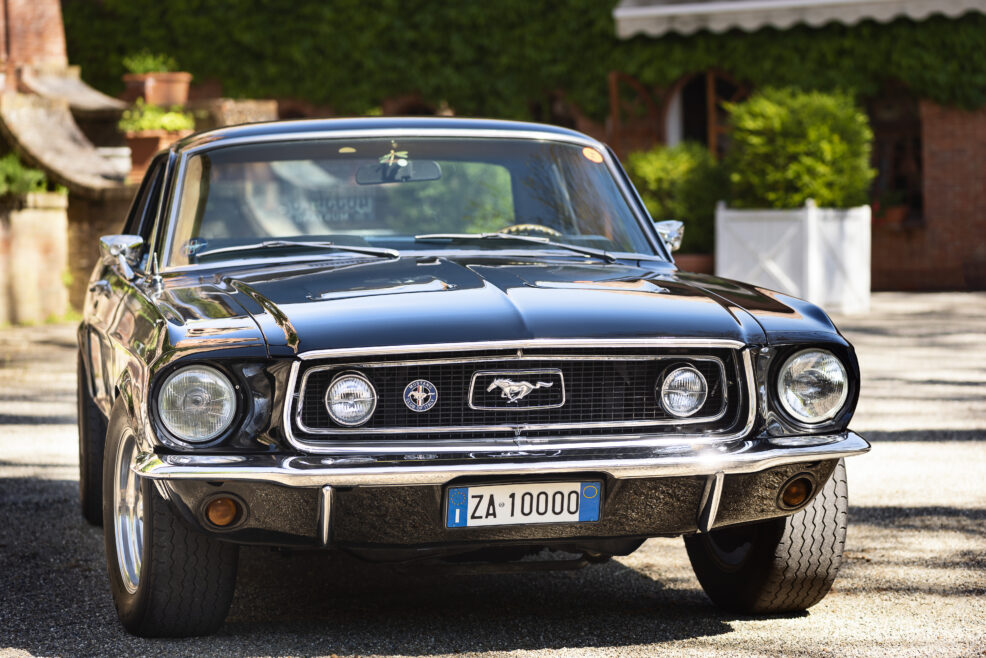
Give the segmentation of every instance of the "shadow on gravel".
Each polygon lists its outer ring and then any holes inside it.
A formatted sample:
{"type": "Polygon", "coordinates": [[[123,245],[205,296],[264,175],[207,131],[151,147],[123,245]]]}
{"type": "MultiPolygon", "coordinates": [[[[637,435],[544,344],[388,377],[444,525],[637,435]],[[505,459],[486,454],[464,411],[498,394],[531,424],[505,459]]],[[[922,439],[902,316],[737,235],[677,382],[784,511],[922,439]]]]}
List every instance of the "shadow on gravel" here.
{"type": "Polygon", "coordinates": [[[892,442],[936,442],[959,441],[986,441],[986,429],[962,430],[917,429],[913,430],[889,431],[862,431],[861,433],[868,441],[881,443],[892,442]]]}
{"type": "Polygon", "coordinates": [[[926,531],[950,531],[970,534],[978,537],[983,535],[986,524],[986,509],[976,508],[962,508],[935,506],[920,507],[868,506],[854,506],[850,507],[850,522],[856,524],[864,524],[903,529],[926,531]]]}
{"type": "Polygon", "coordinates": [[[730,633],[733,617],[716,610],[697,588],[678,589],[665,586],[615,561],[577,571],[491,576],[463,576],[371,565],[340,555],[317,552],[288,553],[252,547],[242,549],[236,596],[227,623],[217,636],[182,640],[144,640],[127,635],[119,624],[108,591],[101,529],[87,526],[79,514],[77,481],[29,478],[0,478],[0,649],[21,649],[35,655],[281,655],[403,653],[425,655],[459,652],[608,647],[665,642],[730,633]]]}

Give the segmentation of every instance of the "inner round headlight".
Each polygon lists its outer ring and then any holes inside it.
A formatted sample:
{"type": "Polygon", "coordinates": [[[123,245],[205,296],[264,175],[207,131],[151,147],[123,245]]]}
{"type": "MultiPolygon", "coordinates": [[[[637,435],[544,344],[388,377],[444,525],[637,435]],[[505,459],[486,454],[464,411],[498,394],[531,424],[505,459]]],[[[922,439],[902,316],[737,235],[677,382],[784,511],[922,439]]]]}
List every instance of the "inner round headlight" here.
{"type": "Polygon", "coordinates": [[[338,375],[330,384],[325,396],[325,404],[328,412],[336,423],[346,426],[356,426],[365,423],[372,415],[375,410],[377,402],[377,397],[375,389],[368,379],[361,374],[349,372],[338,375]]]}
{"type": "Polygon", "coordinates": [[[704,404],[707,398],[708,390],[707,382],[702,374],[694,368],[685,366],[675,369],[666,376],[661,386],[660,395],[661,404],[668,413],[676,417],[683,418],[695,414],[704,404]]]}
{"type": "Polygon", "coordinates": [[[202,366],[191,366],[174,371],[165,381],[158,392],[158,414],[165,427],[176,437],[184,441],[195,443],[206,442],[218,436],[229,427],[234,418],[236,407],[235,391],[228,378],[214,368],[202,366]]]}
{"type": "Polygon", "coordinates": [[[849,389],[847,371],[839,359],[830,352],[820,349],[805,349],[794,354],[786,360],[780,369],[777,384],[778,397],[784,409],[794,418],[807,424],[816,424],[834,417],[843,406],[848,396],[849,389]]]}

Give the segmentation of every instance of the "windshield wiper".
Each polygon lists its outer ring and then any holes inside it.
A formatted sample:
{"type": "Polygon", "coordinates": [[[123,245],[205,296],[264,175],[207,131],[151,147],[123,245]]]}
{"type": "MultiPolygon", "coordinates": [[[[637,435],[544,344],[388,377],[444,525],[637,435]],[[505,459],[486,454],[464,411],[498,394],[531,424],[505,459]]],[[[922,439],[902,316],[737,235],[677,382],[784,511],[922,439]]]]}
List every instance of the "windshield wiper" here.
{"type": "Polygon", "coordinates": [[[337,244],[330,242],[316,242],[281,240],[268,240],[244,245],[236,245],[208,250],[194,254],[197,259],[207,256],[224,253],[261,249],[297,247],[336,250],[390,258],[400,258],[399,252],[391,249],[345,245],[337,244]]]}
{"type": "Polygon", "coordinates": [[[555,242],[547,238],[541,238],[533,236],[519,235],[504,233],[494,232],[473,234],[465,233],[447,233],[414,235],[414,239],[418,241],[439,240],[473,240],[494,239],[532,243],[570,251],[602,259],[610,263],[618,262],[616,257],[603,250],[564,243],[555,242]]]}

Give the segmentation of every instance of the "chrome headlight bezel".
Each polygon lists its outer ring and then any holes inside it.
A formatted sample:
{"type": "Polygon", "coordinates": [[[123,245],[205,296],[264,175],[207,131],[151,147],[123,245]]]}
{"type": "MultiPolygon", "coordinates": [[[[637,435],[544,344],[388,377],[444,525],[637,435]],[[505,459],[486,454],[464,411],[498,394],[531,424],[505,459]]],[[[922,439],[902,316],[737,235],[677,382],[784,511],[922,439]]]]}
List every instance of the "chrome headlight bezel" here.
{"type": "Polygon", "coordinates": [[[708,400],[710,390],[707,379],[698,369],[691,365],[679,365],[679,366],[668,369],[662,377],[660,384],[657,391],[658,401],[661,406],[671,417],[681,419],[690,418],[699,412],[705,405],[708,400]],[[686,372],[697,377],[702,386],[700,400],[697,406],[690,411],[682,413],[676,412],[666,401],[665,397],[669,393],[668,388],[669,384],[678,372],[686,372]]]}
{"type": "Polygon", "coordinates": [[[153,392],[153,416],[158,427],[163,430],[161,438],[167,443],[173,443],[182,448],[201,448],[213,446],[223,441],[236,426],[242,415],[243,405],[241,389],[236,379],[222,369],[206,363],[189,363],[175,368],[160,378],[153,392]],[[213,378],[228,395],[233,405],[229,417],[221,427],[200,437],[194,437],[183,433],[169,423],[162,409],[162,400],[172,382],[181,375],[194,370],[198,370],[213,378]]]}
{"type": "Polygon", "coordinates": [[[332,421],[341,426],[349,428],[362,426],[371,419],[376,410],[379,399],[379,396],[374,385],[365,375],[360,372],[351,370],[339,373],[333,378],[326,389],[323,399],[323,403],[326,410],[332,421]],[[350,421],[342,419],[333,411],[333,405],[330,401],[330,395],[337,384],[343,379],[353,379],[358,380],[367,386],[372,395],[371,403],[369,409],[362,418],[357,421],[350,421]]]}
{"type": "Polygon", "coordinates": [[[774,393],[778,407],[785,416],[799,425],[808,428],[816,428],[826,426],[843,413],[846,408],[853,391],[853,382],[850,368],[845,361],[832,351],[823,347],[811,346],[805,346],[798,349],[792,350],[781,363],[775,372],[774,379],[774,393]],[[784,385],[784,376],[788,369],[795,360],[809,353],[818,353],[830,359],[837,365],[842,378],[843,385],[837,401],[828,411],[821,415],[812,417],[804,415],[790,405],[786,397],[786,391],[784,385]]]}

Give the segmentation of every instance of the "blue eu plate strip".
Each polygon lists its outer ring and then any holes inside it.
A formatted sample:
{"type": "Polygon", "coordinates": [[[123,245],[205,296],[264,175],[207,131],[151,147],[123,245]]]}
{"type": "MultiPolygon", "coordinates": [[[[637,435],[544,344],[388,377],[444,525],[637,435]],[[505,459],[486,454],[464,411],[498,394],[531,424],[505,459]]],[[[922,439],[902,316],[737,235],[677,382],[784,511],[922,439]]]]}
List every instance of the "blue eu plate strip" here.
{"type": "Polygon", "coordinates": [[[467,523],[468,495],[468,488],[464,487],[452,488],[448,490],[448,512],[447,527],[465,527],[467,523]]]}
{"type": "Polygon", "coordinates": [[[580,493],[581,497],[579,509],[579,521],[598,521],[599,517],[599,503],[601,490],[600,483],[596,482],[585,482],[580,484],[580,493]]]}

